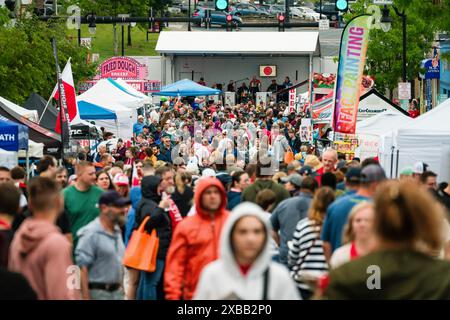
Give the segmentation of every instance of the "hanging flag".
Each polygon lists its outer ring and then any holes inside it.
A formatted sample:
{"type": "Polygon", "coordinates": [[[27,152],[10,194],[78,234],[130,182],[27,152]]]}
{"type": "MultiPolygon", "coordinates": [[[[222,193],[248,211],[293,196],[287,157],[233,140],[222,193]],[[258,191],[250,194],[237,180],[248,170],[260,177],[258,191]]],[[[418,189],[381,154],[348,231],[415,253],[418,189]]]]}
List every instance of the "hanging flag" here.
{"type": "MultiPolygon", "coordinates": [[[[69,59],[61,75],[63,87],[64,87],[67,108],[66,110],[69,116],[69,123],[73,124],[81,122],[80,119],[77,105],[76,96],[70,58],[69,59]]],[[[58,101],[59,98],[59,92],[57,84],[52,93],[51,97],[58,101]]],[[[55,131],[59,133],[60,131],[60,122],[59,115],[56,124],[55,131]]]]}
{"type": "Polygon", "coordinates": [[[58,61],[57,46],[56,41],[53,37],[52,42],[53,52],[56,66],[57,84],[58,90],[60,93],[58,97],[59,112],[55,126],[55,131],[61,135],[61,158],[64,158],[64,149],[69,147],[69,141],[70,137],[69,130],[70,132],[69,121],[69,115],[67,111],[67,105],[66,96],[58,61]]]}
{"type": "Polygon", "coordinates": [[[355,132],[358,108],[360,96],[360,88],[362,80],[368,44],[370,23],[373,17],[369,15],[362,15],[354,18],[348,22],[342,34],[339,59],[335,97],[333,120],[333,128],[335,132],[354,134],[355,132]]]}

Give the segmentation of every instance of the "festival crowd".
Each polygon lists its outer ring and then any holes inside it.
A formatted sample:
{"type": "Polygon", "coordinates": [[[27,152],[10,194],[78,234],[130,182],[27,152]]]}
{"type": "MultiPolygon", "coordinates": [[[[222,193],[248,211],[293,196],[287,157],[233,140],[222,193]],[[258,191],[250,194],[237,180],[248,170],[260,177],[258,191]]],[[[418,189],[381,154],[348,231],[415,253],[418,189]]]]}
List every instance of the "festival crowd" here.
{"type": "MultiPolygon", "coordinates": [[[[425,163],[419,162],[402,170],[399,179],[388,179],[376,158],[346,160],[332,148],[319,148],[317,144],[301,141],[299,132],[302,115],[291,111],[284,103],[253,104],[252,99],[241,101],[235,106],[197,99],[174,98],[162,102],[160,107],[140,116],[133,126],[133,137],[115,138],[112,132],[103,132],[104,141],[93,150],[87,149],[68,159],[61,168],[54,157],[46,155],[37,163],[38,176],[27,180],[24,168],[0,169],[0,297],[8,299],[80,299],[105,300],[278,299],[450,299],[450,185],[438,182],[436,174],[425,163]],[[372,291],[367,284],[369,266],[379,266],[381,289],[372,291]]],[[[325,136],[316,131],[315,140],[325,136]]]]}

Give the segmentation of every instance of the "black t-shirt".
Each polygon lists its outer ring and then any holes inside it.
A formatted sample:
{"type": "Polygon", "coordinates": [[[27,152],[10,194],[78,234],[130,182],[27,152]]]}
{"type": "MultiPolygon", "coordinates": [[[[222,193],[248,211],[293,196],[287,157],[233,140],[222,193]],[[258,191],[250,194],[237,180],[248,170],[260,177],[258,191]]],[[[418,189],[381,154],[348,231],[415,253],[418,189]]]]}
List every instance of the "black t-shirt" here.
{"type": "MultiPolygon", "coordinates": [[[[58,218],[56,222],[56,226],[60,228],[62,234],[67,234],[71,233],[71,230],[70,221],[66,212],[67,211],[63,211],[58,218]]],[[[28,217],[32,216],[32,213],[27,209],[21,213],[17,215],[16,216],[13,222],[12,227],[13,232],[16,232],[24,220],[28,217]]]]}
{"type": "Polygon", "coordinates": [[[11,230],[0,230],[0,268],[2,267],[7,268],[8,263],[9,249],[13,236],[13,231],[11,230]]]}
{"type": "Polygon", "coordinates": [[[37,300],[37,296],[25,277],[18,273],[10,272],[0,267],[0,300],[37,300]]]}

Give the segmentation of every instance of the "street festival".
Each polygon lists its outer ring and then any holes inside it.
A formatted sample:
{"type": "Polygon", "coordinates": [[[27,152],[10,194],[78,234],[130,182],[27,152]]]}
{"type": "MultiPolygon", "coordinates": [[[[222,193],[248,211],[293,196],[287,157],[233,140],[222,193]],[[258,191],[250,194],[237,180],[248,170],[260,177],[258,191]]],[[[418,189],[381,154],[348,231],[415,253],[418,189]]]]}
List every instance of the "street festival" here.
{"type": "MultiPolygon", "coordinates": [[[[389,0],[285,1],[144,1],[134,7],[112,1],[63,1],[0,0],[0,289],[0,300],[347,300],[365,299],[424,300],[450,298],[450,1],[389,0]]],[[[177,314],[193,314],[187,303],[177,314]]]]}

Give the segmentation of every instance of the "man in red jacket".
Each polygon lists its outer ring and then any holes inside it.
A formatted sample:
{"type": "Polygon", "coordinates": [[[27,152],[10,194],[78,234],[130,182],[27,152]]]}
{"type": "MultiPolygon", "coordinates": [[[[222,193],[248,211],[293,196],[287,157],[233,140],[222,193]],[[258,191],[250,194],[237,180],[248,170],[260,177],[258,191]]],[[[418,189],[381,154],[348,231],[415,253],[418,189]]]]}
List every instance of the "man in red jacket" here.
{"type": "Polygon", "coordinates": [[[226,210],[226,206],[227,196],[222,184],[217,178],[209,177],[200,179],[195,190],[195,204],[196,214],[181,221],[175,229],[166,260],[166,267],[164,277],[164,288],[167,300],[191,300],[194,294],[201,271],[209,263],[218,259],[219,241],[222,228],[229,214],[226,210]]]}

